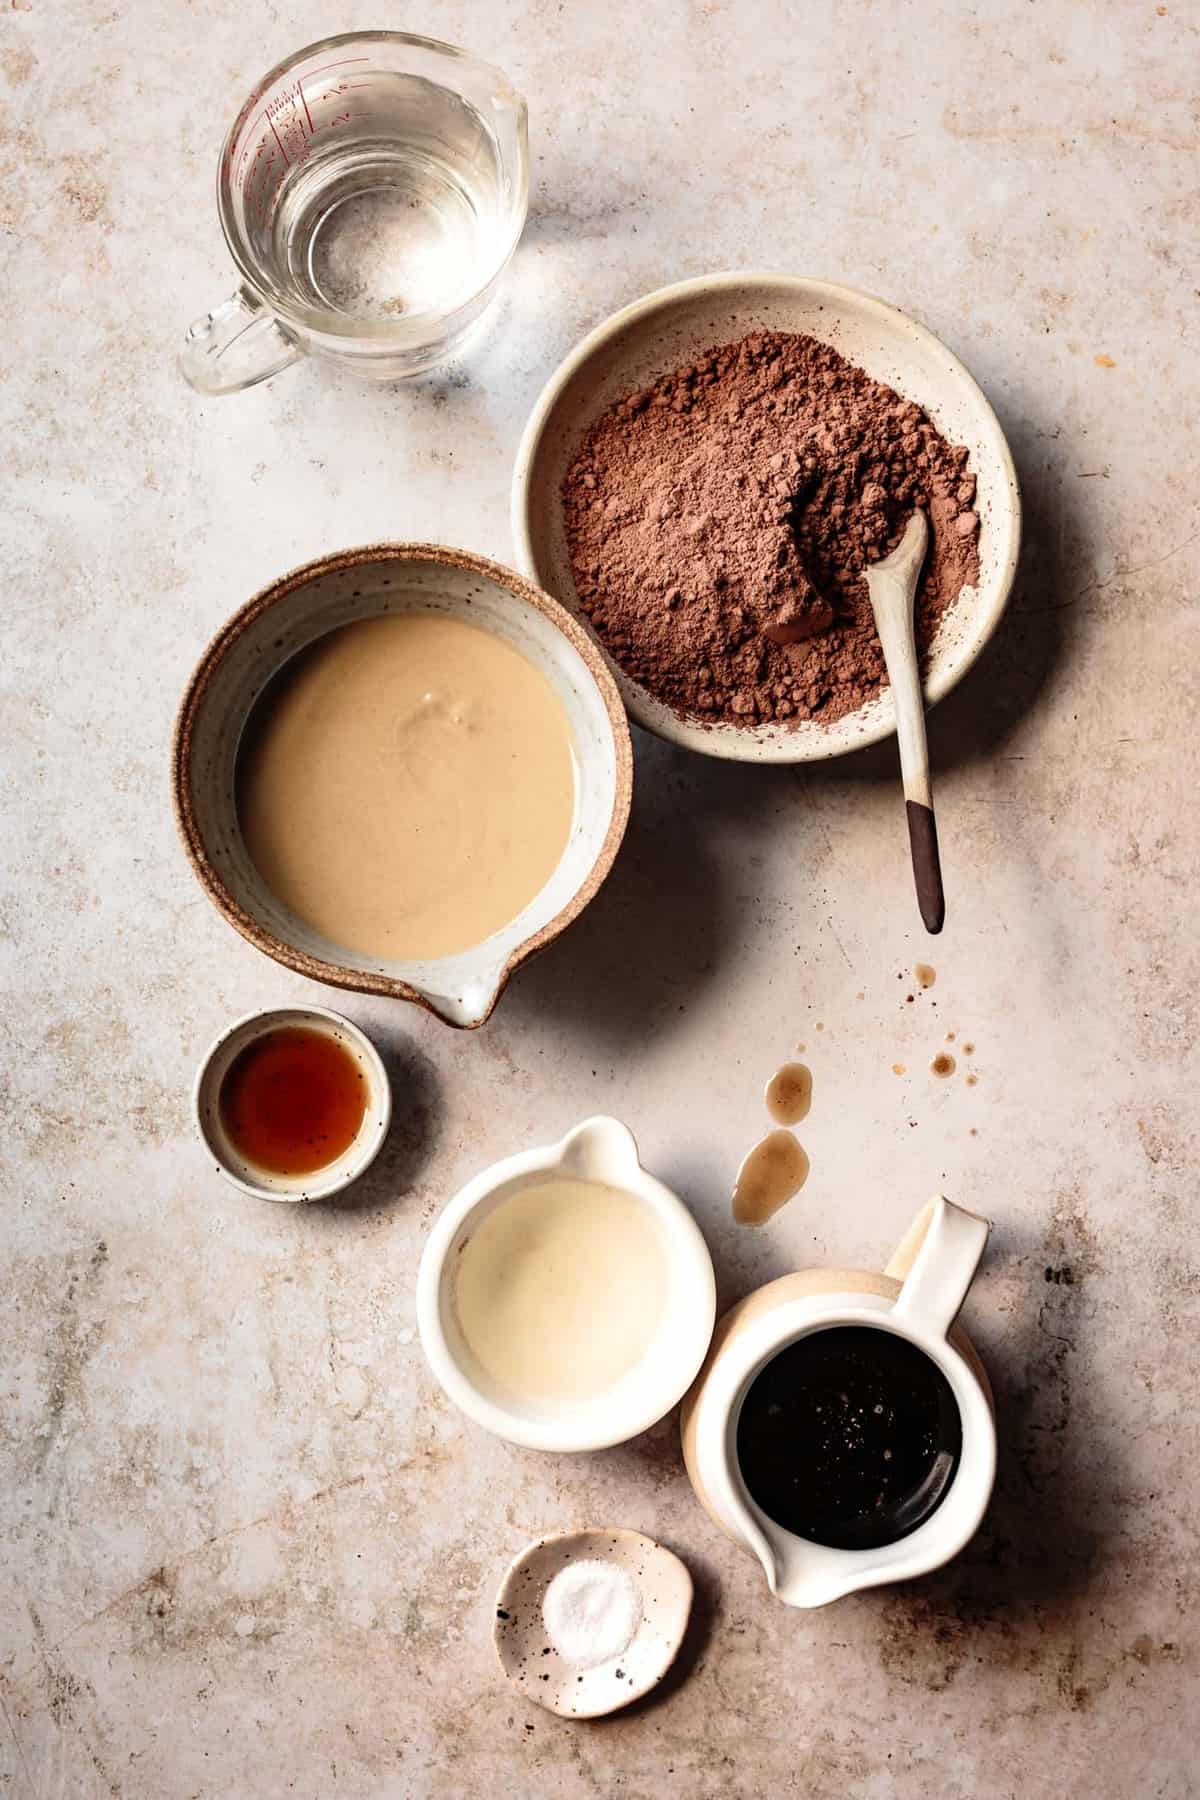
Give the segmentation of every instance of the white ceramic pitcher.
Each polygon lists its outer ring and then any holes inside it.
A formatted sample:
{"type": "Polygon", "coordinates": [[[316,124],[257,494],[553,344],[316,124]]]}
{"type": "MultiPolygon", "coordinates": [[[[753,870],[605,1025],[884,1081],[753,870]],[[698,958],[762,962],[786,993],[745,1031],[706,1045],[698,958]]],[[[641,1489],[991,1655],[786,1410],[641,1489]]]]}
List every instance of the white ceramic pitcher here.
{"type": "Polygon", "coordinates": [[[786,1275],[749,1295],[719,1320],[707,1361],[683,1405],[682,1428],[685,1462],[698,1498],[719,1527],[759,1557],[772,1592],[787,1605],[817,1607],[855,1590],[915,1577],[947,1562],[963,1548],[981,1523],[995,1478],[996,1438],[991,1393],[984,1369],[967,1338],[954,1323],[981,1258],[990,1228],[987,1221],[939,1197],[922,1209],[884,1272],[817,1270],[786,1275]],[[962,1426],[961,1456],[952,1481],[938,1508],[915,1530],[891,1544],[864,1550],[833,1549],[793,1535],[767,1516],[750,1498],[738,1466],[736,1447],[740,1408],[755,1377],[781,1350],[804,1335],[846,1325],[876,1327],[899,1334],[926,1354],[947,1378],[957,1404],[962,1426]]]}

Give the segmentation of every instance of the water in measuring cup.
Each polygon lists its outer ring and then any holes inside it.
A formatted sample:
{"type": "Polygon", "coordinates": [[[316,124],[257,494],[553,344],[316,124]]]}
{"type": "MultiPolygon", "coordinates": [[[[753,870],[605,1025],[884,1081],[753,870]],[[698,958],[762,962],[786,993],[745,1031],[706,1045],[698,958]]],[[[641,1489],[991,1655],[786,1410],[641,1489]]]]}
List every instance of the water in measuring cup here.
{"type": "Polygon", "coordinates": [[[511,211],[505,200],[498,148],[482,117],[458,95],[418,77],[373,72],[369,80],[350,88],[305,82],[304,103],[316,124],[302,159],[285,170],[259,248],[277,285],[306,304],[364,321],[401,321],[413,315],[448,312],[471,297],[494,274],[511,230],[511,211]]]}

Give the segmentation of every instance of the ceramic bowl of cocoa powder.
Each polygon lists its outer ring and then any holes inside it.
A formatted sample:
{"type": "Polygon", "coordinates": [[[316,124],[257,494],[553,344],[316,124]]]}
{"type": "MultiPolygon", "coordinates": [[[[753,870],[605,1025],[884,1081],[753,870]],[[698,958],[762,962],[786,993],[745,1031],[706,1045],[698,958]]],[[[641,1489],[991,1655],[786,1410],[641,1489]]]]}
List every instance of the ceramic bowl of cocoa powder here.
{"type": "Polygon", "coordinates": [[[588,627],[610,661],[631,719],[660,736],[702,753],[745,761],[794,762],[832,757],[883,739],[894,731],[894,709],[861,571],[895,543],[914,504],[925,507],[933,539],[917,598],[915,619],[928,703],[935,703],[967,672],[997,626],[1013,583],[1020,538],[1020,497],[1011,455],[992,408],[962,363],[930,332],[890,305],[848,287],[787,275],[754,273],[706,276],[660,290],[620,311],[586,337],[551,377],[526,427],[513,472],[512,523],[519,564],[588,627]]]}

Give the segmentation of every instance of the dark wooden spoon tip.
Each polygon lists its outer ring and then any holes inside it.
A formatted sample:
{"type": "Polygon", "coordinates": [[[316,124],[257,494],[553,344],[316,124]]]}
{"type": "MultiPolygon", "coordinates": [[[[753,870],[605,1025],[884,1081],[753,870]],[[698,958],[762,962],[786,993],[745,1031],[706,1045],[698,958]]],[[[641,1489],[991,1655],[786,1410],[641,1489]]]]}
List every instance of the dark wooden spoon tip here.
{"type": "Polygon", "coordinates": [[[928,932],[935,935],[941,931],[945,917],[945,905],[935,818],[932,809],[918,802],[905,801],[914,878],[920,914],[928,932]]]}

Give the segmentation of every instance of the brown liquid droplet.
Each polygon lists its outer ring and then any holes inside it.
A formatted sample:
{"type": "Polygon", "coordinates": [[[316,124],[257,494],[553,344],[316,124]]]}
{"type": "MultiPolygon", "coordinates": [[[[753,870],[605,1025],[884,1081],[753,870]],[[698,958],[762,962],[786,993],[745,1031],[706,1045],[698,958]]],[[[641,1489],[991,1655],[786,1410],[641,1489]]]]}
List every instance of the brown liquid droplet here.
{"type": "Polygon", "coordinates": [[[893,1073],[898,1076],[902,1076],[906,1071],[906,1066],[901,1063],[894,1063],[892,1066],[893,1073]]]}
{"type": "Polygon", "coordinates": [[[971,1127],[969,1134],[972,1136],[977,1136],[978,1134],[977,1128],[971,1127]]]}
{"type": "Polygon", "coordinates": [[[976,1085],[978,1081],[978,1076],[974,1073],[972,1073],[967,1075],[967,1085],[972,1086],[976,1085]]]}
{"type": "Polygon", "coordinates": [[[918,963],[913,970],[914,977],[923,990],[933,986],[936,980],[936,971],[932,966],[925,963],[918,963]]]}
{"type": "Polygon", "coordinates": [[[739,1224],[761,1225],[768,1220],[799,1191],[807,1178],[810,1167],[809,1158],[791,1131],[778,1129],[769,1133],[747,1154],[737,1173],[732,1205],[734,1218],[739,1224]]]}
{"type": "Polygon", "coordinates": [[[957,1034],[952,1030],[947,1032],[946,1037],[946,1042],[954,1042],[957,1034]]]}
{"type": "Polygon", "coordinates": [[[824,1024],[821,1022],[817,1022],[814,1029],[818,1032],[823,1032],[824,1028],[824,1024]]]}
{"type": "Polygon", "coordinates": [[[973,1054],[975,1048],[974,1044],[970,1042],[966,1042],[963,1046],[964,1053],[969,1056],[973,1054]]]}
{"type": "Polygon", "coordinates": [[[936,1054],[930,1065],[930,1069],[936,1076],[944,1078],[949,1077],[954,1072],[957,1065],[953,1056],[945,1052],[936,1054]]]}
{"type": "Polygon", "coordinates": [[[787,1063],[778,1070],[767,1085],[764,1097],[768,1113],[779,1125],[794,1125],[806,1118],[810,1109],[812,1090],[812,1072],[802,1063],[787,1063]]]}

